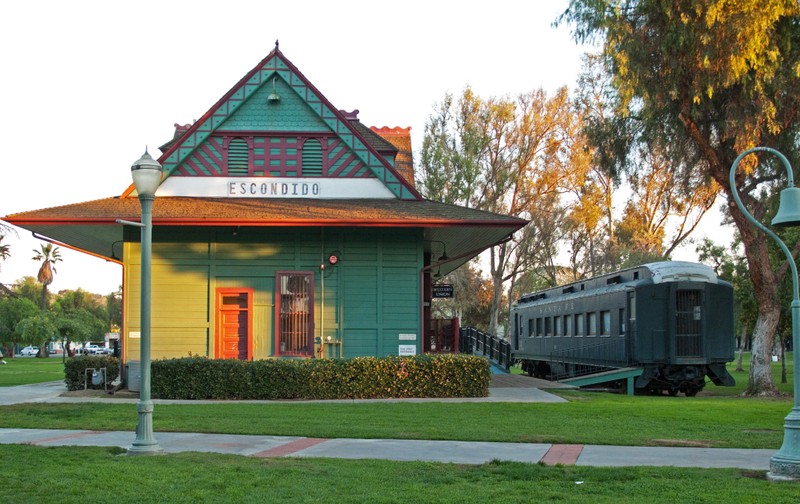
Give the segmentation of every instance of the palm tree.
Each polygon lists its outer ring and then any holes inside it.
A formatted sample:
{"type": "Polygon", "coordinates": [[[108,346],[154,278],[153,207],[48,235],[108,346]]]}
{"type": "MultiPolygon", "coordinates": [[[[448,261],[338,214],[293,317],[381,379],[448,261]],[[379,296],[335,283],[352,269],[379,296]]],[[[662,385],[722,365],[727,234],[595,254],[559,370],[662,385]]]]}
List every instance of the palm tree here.
{"type": "Polygon", "coordinates": [[[1,234],[0,235],[0,260],[7,260],[10,256],[10,245],[8,244],[2,245],[1,243],[5,237],[5,235],[1,234]]]}
{"type": "Polygon", "coordinates": [[[41,307],[42,311],[47,310],[47,288],[53,281],[56,270],[54,264],[62,260],[59,248],[48,243],[41,245],[41,251],[33,250],[36,254],[33,258],[33,260],[42,262],[37,276],[38,281],[42,284],[41,307]]]}

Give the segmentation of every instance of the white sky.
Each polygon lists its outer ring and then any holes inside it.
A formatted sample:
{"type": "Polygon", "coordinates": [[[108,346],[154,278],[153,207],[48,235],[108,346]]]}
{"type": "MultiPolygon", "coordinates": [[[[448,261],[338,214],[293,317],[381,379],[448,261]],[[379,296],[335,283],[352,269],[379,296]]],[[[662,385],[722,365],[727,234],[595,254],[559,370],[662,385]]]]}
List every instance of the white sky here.
{"type": "MultiPolygon", "coordinates": [[[[0,97],[4,100],[0,120],[0,215],[120,195],[130,182],[130,166],[148,146],[156,158],[157,147],[172,137],[175,123],[187,123],[198,118],[271,51],[277,38],[282,52],[338,109],[360,109],[359,119],[368,126],[411,126],[414,152],[421,146],[424,123],[446,92],[457,94],[468,84],[481,96],[512,95],[542,87],[549,92],[563,85],[574,87],[584,49],[571,40],[567,25],[552,29],[551,22],[566,8],[567,0],[545,1],[494,0],[491,4],[461,1],[360,2],[347,0],[294,2],[141,0],[134,2],[44,0],[4,2],[0,5],[0,97]]],[[[64,249],[51,290],[83,288],[104,295],[122,284],[122,267],[64,249]]],[[[0,264],[0,282],[10,284],[24,275],[35,275],[39,265],[30,259],[41,242],[20,228],[19,237],[9,236],[12,258],[0,264]]]]}

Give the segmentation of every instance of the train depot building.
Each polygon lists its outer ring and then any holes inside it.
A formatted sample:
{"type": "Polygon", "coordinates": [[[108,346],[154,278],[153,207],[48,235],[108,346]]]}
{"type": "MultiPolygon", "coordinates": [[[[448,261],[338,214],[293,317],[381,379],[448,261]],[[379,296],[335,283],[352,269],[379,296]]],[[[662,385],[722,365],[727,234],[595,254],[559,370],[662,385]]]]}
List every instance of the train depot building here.
{"type": "MultiPolygon", "coordinates": [[[[176,127],[175,137],[160,148],[164,175],[153,205],[152,298],[152,358],[171,358],[192,355],[235,359],[306,358],[411,355],[432,351],[430,312],[432,275],[450,272],[490,246],[502,242],[527,223],[522,219],[425,200],[415,188],[409,128],[368,128],[360,123],[356,114],[336,109],[276,47],[193,124],[176,127]]],[[[117,223],[117,219],[140,221],[142,211],[133,185],[117,197],[13,214],[3,219],[49,241],[123,265],[124,317],[122,332],[122,359],[139,361],[140,228],[117,223]]],[[[458,351],[450,344],[435,350],[458,351]]]]}

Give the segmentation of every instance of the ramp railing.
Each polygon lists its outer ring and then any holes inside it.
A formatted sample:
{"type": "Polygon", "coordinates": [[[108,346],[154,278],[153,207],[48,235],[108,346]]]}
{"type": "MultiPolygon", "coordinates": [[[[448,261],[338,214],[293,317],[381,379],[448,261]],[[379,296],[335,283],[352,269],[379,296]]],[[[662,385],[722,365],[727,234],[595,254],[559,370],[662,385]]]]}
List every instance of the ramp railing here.
{"type": "Polygon", "coordinates": [[[503,338],[485,333],[473,327],[461,327],[459,333],[459,352],[464,353],[485,356],[494,364],[504,369],[508,370],[513,365],[511,354],[511,346],[509,342],[503,338]]]}

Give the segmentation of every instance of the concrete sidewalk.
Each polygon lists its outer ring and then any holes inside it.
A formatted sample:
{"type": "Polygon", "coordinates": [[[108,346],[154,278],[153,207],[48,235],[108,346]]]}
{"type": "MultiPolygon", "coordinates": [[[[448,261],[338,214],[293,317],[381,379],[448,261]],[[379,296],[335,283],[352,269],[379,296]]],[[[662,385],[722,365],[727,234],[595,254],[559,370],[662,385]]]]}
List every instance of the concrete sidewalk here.
{"type": "MultiPolygon", "coordinates": [[[[283,457],[361,459],[378,459],[400,461],[424,461],[466,464],[481,464],[495,460],[535,463],[594,466],[665,466],[769,470],[769,461],[775,450],[718,449],[671,447],[632,447],[585,445],[563,445],[527,443],[401,440],[391,439],[327,439],[275,436],[156,432],[155,436],[164,453],[192,452],[205,452],[257,457],[283,457]]],[[[136,433],[125,431],[55,430],[47,429],[0,429],[0,444],[26,444],[38,446],[97,446],[130,448],[136,433]]]]}
{"type": "MultiPolygon", "coordinates": [[[[260,457],[311,457],[357,459],[379,459],[403,461],[429,461],[465,464],[480,464],[495,460],[551,464],[601,466],[663,466],[720,468],[725,467],[769,471],[769,460],[777,450],[720,449],[677,447],[636,447],[523,443],[405,440],[383,439],[322,439],[297,437],[158,432],[154,434],[164,452],[173,453],[189,451],[208,452],[260,457]]],[[[20,429],[0,429],[0,444],[29,444],[39,446],[101,446],[130,448],[136,433],[123,431],[106,432],[86,430],[20,429]]],[[[494,379],[489,398],[355,400],[351,402],[567,402],[562,398],[530,385],[550,385],[522,378],[502,377],[494,379]]],[[[62,397],[66,390],[63,381],[39,384],[0,388],[0,406],[30,402],[65,403],[85,402],[100,403],[119,402],[135,404],[139,399],[114,397],[106,394],[93,397],[62,397]]],[[[207,403],[232,401],[198,401],[155,400],[155,404],[207,403]]],[[[297,404],[309,401],[240,401],[251,403],[267,403],[297,404]]],[[[343,402],[339,401],[312,401],[317,402],[343,402]]]]}

